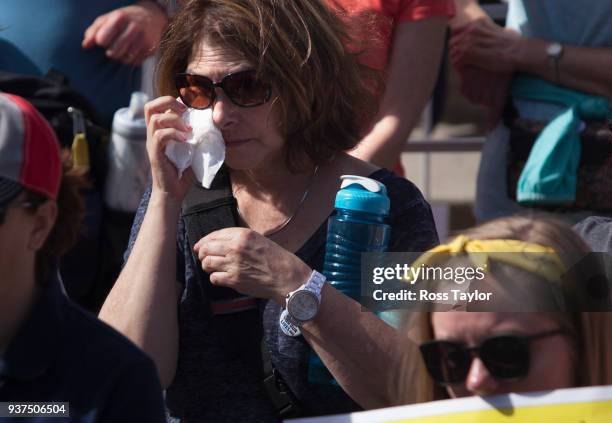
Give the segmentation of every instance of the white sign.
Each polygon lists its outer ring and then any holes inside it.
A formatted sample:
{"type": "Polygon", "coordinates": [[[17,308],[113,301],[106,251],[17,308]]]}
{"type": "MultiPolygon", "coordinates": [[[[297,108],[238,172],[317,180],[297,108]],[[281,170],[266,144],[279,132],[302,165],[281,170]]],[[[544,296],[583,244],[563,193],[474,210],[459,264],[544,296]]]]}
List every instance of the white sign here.
{"type": "Polygon", "coordinates": [[[489,397],[475,397],[438,401],[416,405],[395,407],[349,414],[288,420],[292,423],[443,423],[447,422],[458,423],[523,423],[544,422],[567,423],[612,423],[612,386],[564,389],[552,391],[502,395],[489,397]]]}

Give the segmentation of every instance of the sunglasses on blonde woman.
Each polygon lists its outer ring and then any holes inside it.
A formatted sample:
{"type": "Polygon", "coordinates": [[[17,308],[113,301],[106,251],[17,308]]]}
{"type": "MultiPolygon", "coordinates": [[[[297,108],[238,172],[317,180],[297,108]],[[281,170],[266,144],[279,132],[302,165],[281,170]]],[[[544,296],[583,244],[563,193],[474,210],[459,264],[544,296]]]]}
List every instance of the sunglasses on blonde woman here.
{"type": "Polygon", "coordinates": [[[426,342],[420,345],[420,352],[430,375],[435,382],[441,385],[446,385],[463,383],[468,375],[474,357],[479,357],[491,375],[495,378],[501,380],[516,380],[528,376],[531,357],[530,342],[550,336],[569,334],[566,330],[556,329],[525,336],[513,335],[501,335],[488,338],[476,346],[468,347],[465,343],[453,341],[437,340],[426,342]]]}
{"type": "Polygon", "coordinates": [[[269,101],[272,93],[272,85],[259,79],[255,70],[245,70],[226,75],[221,81],[215,82],[205,76],[186,73],[180,73],[175,75],[175,82],[177,90],[182,101],[186,106],[196,109],[206,109],[214,104],[216,97],[215,87],[221,88],[232,103],[240,107],[253,107],[261,105],[269,101]]]}

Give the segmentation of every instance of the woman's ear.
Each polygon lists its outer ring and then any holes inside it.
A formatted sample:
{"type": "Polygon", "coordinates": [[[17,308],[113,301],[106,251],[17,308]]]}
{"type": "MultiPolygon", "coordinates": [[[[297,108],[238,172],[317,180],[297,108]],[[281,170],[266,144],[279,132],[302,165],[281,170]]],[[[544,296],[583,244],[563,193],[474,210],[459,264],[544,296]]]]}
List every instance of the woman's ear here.
{"type": "Polygon", "coordinates": [[[33,224],[28,234],[29,239],[28,242],[28,247],[34,251],[40,250],[44,244],[56,221],[58,209],[55,201],[50,200],[43,203],[37,208],[32,216],[33,224]]]}

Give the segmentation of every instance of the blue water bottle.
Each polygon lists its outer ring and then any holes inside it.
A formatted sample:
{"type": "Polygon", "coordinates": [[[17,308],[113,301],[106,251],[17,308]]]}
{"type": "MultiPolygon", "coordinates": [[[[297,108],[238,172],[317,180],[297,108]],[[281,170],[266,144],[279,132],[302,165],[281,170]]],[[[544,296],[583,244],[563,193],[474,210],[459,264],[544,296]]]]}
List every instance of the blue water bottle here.
{"type": "MultiPolygon", "coordinates": [[[[390,227],[386,222],[390,207],[390,201],[387,195],[386,188],[382,183],[369,178],[351,175],[342,175],[341,180],[341,185],[335,200],[335,209],[328,221],[328,228],[323,272],[329,284],[346,295],[359,302],[361,291],[361,254],[365,252],[386,252],[390,237],[390,227]]],[[[309,367],[309,379],[311,383],[337,384],[316,353],[311,352],[309,367]]]]}

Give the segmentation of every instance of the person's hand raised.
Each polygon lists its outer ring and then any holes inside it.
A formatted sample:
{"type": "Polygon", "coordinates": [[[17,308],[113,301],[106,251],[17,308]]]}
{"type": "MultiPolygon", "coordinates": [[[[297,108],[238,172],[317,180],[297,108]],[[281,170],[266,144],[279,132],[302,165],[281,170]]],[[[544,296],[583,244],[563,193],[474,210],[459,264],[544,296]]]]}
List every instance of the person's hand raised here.
{"type": "Polygon", "coordinates": [[[151,167],[152,181],[152,190],[167,195],[175,201],[181,202],[194,178],[191,168],[187,169],[179,179],[177,167],[165,156],[165,147],[171,141],[183,142],[187,140],[192,129],[180,116],[187,110],[186,106],[171,96],[163,96],[155,99],[147,103],[144,108],[147,131],[147,151],[151,167]]]}
{"type": "Polygon", "coordinates": [[[488,18],[480,18],[464,26],[453,28],[449,45],[449,57],[453,66],[459,70],[467,66],[477,67],[488,71],[507,74],[515,71],[516,63],[520,50],[522,37],[515,31],[501,27],[488,18]]]}
{"type": "Polygon", "coordinates": [[[286,295],[296,289],[309,279],[312,269],[295,255],[291,253],[272,241],[250,229],[234,227],[215,231],[199,240],[194,246],[194,250],[201,262],[202,269],[210,274],[211,284],[229,287],[241,293],[255,297],[271,299],[284,307],[286,295]]]}
{"type": "Polygon", "coordinates": [[[138,65],[155,52],[168,21],[165,13],[162,8],[153,1],[143,0],[136,4],[116,9],[110,12],[97,17],[91,25],[86,29],[82,43],[82,47],[86,49],[98,46],[105,49],[107,57],[126,64],[138,65]]]}

